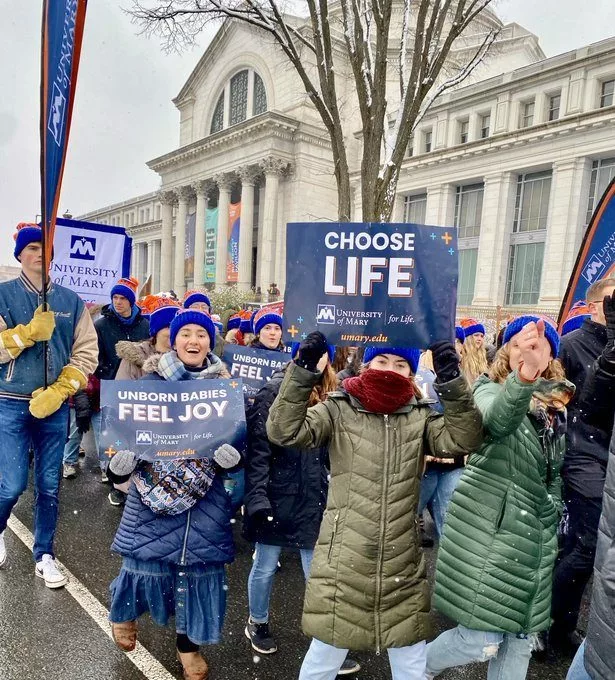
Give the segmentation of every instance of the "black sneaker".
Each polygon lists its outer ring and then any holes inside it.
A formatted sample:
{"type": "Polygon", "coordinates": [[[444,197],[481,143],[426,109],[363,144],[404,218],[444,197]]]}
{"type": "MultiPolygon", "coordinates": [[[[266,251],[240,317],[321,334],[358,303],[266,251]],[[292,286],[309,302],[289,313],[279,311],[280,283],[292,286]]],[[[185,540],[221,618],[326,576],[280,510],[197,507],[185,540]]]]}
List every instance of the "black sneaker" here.
{"type": "Polygon", "coordinates": [[[269,623],[254,623],[249,619],[245,629],[245,635],[250,640],[252,648],[257,652],[264,654],[274,654],[277,650],[277,646],[273,637],[269,629],[269,623]]]}
{"type": "Polygon", "coordinates": [[[577,651],[584,639],[583,633],[577,630],[567,633],[559,633],[559,631],[552,629],[549,634],[548,639],[548,644],[551,652],[557,656],[563,656],[571,658],[575,656],[577,651]]]}
{"type": "Polygon", "coordinates": [[[347,657],[338,672],[338,676],[342,676],[354,674],[358,672],[361,668],[361,665],[355,660],[347,657]]]}
{"type": "Polygon", "coordinates": [[[124,493],[114,488],[108,495],[108,499],[111,505],[116,506],[121,506],[125,504],[126,497],[124,493]]]}

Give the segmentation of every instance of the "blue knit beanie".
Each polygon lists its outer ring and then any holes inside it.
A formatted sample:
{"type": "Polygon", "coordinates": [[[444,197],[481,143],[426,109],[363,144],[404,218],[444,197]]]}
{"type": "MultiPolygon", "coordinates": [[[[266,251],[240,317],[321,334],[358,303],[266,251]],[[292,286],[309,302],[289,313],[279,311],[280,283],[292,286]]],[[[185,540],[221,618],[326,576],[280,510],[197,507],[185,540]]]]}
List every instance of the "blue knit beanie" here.
{"type": "Polygon", "coordinates": [[[484,325],[475,319],[473,318],[465,318],[460,320],[460,326],[463,328],[466,338],[476,333],[482,333],[484,336],[486,333],[484,325]]]}
{"type": "Polygon", "coordinates": [[[242,319],[240,313],[235,313],[228,318],[227,325],[227,331],[235,329],[239,329],[241,324],[242,319]]]}
{"type": "Polygon", "coordinates": [[[459,326],[455,326],[455,338],[461,342],[462,343],[464,343],[466,335],[463,327],[459,326]]]}
{"type": "Polygon", "coordinates": [[[17,231],[14,236],[15,242],[14,257],[19,260],[19,256],[24,248],[31,243],[39,242],[42,243],[42,230],[37,224],[21,223],[17,227],[17,231]]]}
{"type": "Polygon", "coordinates": [[[509,322],[504,332],[503,339],[504,344],[508,343],[515,335],[521,331],[524,326],[531,322],[537,323],[540,319],[545,322],[545,336],[551,347],[553,357],[556,358],[558,354],[560,342],[560,337],[554,324],[553,320],[541,315],[522,315],[509,322]]]}
{"type": "Polygon", "coordinates": [[[196,290],[189,290],[185,295],[183,301],[183,307],[186,309],[190,308],[192,304],[199,303],[205,303],[211,311],[211,303],[209,298],[204,292],[196,290]]]}
{"type": "Polygon", "coordinates": [[[580,328],[586,319],[591,319],[591,314],[585,301],[577,301],[571,308],[562,326],[561,334],[562,338],[564,335],[580,328]]]}
{"type": "Polygon", "coordinates": [[[112,301],[114,295],[121,295],[128,299],[132,307],[136,301],[136,295],[139,283],[138,280],[132,277],[118,279],[120,280],[111,288],[110,296],[112,301]]]}
{"type": "Polygon", "coordinates": [[[257,311],[253,318],[254,333],[258,335],[263,327],[269,324],[275,324],[283,328],[283,319],[278,313],[271,311],[266,308],[257,311]]]}
{"type": "Polygon", "coordinates": [[[253,333],[252,320],[250,319],[241,319],[239,327],[240,332],[243,334],[249,333],[253,333]]]}
{"type": "Polygon", "coordinates": [[[149,318],[149,329],[150,335],[153,339],[159,331],[165,328],[168,328],[179,310],[177,305],[167,305],[161,306],[150,313],[149,318]]]}
{"type": "Polygon", "coordinates": [[[378,347],[370,346],[365,349],[363,360],[363,364],[369,364],[374,357],[383,354],[391,354],[401,357],[406,360],[409,364],[414,375],[417,370],[421,353],[420,349],[410,348],[388,347],[378,347]]]}
{"type": "MultiPolygon", "coordinates": [[[[335,346],[327,343],[327,351],[329,358],[329,362],[333,362],[334,357],[335,353],[335,346]]],[[[291,358],[294,359],[298,352],[301,342],[293,342],[291,346],[291,358]]]]}
{"type": "Polygon", "coordinates": [[[210,349],[212,352],[215,345],[216,328],[210,316],[206,313],[198,310],[178,310],[170,325],[170,341],[172,348],[175,344],[176,338],[178,333],[182,327],[191,324],[195,324],[205,329],[209,335],[210,343],[210,349]]]}

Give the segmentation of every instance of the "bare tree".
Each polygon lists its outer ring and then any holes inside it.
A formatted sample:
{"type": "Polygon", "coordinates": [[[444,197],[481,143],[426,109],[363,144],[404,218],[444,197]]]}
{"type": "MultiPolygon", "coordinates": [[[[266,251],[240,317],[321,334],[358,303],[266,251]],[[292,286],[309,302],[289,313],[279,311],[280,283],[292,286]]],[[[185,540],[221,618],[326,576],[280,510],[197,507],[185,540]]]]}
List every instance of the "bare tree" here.
{"type": "Polygon", "coordinates": [[[347,144],[353,133],[341,112],[344,106],[338,85],[338,73],[348,73],[354,81],[362,126],[361,178],[363,221],[390,221],[400,170],[412,133],[429,107],[440,94],[464,81],[482,60],[497,36],[497,30],[487,30],[462,63],[454,63],[451,52],[454,44],[492,0],[311,0],[299,3],[308,14],[305,20],[286,12],[291,7],[282,0],[133,0],[132,17],[146,32],[162,36],[166,49],[179,49],[193,42],[208,21],[224,19],[237,20],[268,33],[282,50],[298,74],[330,137],[338,192],[338,218],[344,222],[350,219],[351,189],[347,144]],[[386,97],[392,69],[396,69],[400,95],[392,107],[386,97]],[[403,8],[403,21],[400,33],[393,37],[391,29],[392,14],[395,8],[403,8]]]}

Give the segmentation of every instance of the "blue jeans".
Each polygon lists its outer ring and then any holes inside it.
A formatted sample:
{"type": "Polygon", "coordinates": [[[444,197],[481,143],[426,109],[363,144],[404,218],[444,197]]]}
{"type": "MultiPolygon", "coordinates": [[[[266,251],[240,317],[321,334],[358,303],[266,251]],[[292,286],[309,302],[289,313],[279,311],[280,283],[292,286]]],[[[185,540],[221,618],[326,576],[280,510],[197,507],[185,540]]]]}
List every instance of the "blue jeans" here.
{"type": "MultiPolygon", "coordinates": [[[[298,680],[334,680],[346,657],[349,650],[334,647],[314,638],[303,661],[298,680]]],[[[393,680],[424,680],[425,674],[425,642],[423,641],[414,645],[388,649],[389,661],[393,680]]]]}
{"type": "MultiPolygon", "coordinates": [[[[63,457],[63,463],[75,465],[78,461],[79,455],[79,449],[83,435],[78,432],[74,408],[70,408],[70,422],[68,439],[65,446],[63,457]]],[[[101,422],[101,411],[93,413],[90,420],[90,426],[93,433],[94,442],[101,469],[106,469],[109,459],[99,451],[99,437],[101,422]]]]}
{"type": "Polygon", "coordinates": [[[566,676],[566,680],[592,680],[585,667],[584,662],[584,656],[586,643],[584,640],[580,647],[579,647],[566,676]]]}
{"type": "MultiPolygon", "coordinates": [[[[250,618],[254,623],[264,623],[269,621],[269,605],[273,582],[277,569],[278,562],[282,547],[278,546],[255,543],[255,556],[248,581],[248,591],[250,618]]],[[[300,554],[304,575],[307,581],[313,556],[313,549],[300,549],[300,554]]]]}
{"type": "Polygon", "coordinates": [[[445,517],[451,498],[459,480],[464,471],[464,468],[457,468],[449,471],[445,471],[430,469],[428,463],[428,467],[421,481],[418,511],[419,516],[423,512],[426,507],[430,510],[433,518],[438,538],[442,536],[445,517]]]}
{"type": "Polygon", "coordinates": [[[532,645],[530,638],[507,633],[477,631],[459,625],[455,628],[444,632],[427,645],[427,678],[434,678],[448,668],[455,667],[477,662],[488,662],[487,680],[525,680],[531,655],[532,645]]]}
{"type": "Polygon", "coordinates": [[[11,511],[27,487],[29,470],[29,448],[34,448],[34,545],[33,552],[35,561],[39,561],[44,553],[54,556],[53,543],[58,518],[59,492],[63,452],[68,428],[68,406],[64,403],[57,412],[44,419],[34,418],[28,411],[29,401],[0,397],[0,502],[0,532],[5,530],[11,511]]]}

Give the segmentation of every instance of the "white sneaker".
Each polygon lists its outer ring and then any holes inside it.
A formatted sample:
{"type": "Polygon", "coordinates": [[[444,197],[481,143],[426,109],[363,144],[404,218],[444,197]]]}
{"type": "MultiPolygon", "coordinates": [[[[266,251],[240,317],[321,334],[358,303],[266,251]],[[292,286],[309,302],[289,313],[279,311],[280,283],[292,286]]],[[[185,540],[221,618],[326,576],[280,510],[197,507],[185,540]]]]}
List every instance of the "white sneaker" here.
{"type": "Polygon", "coordinates": [[[7,558],[7,554],[6,549],[4,538],[4,532],[0,533],[0,567],[2,567],[5,563],[7,558]]]}
{"type": "Polygon", "coordinates": [[[45,585],[49,588],[59,588],[65,586],[68,581],[67,577],[60,572],[56,565],[54,558],[48,554],[44,554],[41,561],[37,562],[35,572],[37,577],[44,579],[45,585]]]}
{"type": "Polygon", "coordinates": [[[107,475],[106,470],[101,470],[101,483],[105,484],[109,482],[109,479],[107,475]]]}
{"type": "Polygon", "coordinates": [[[65,463],[63,466],[63,478],[66,479],[75,478],[77,474],[77,466],[74,464],[69,464],[65,463]]]}

